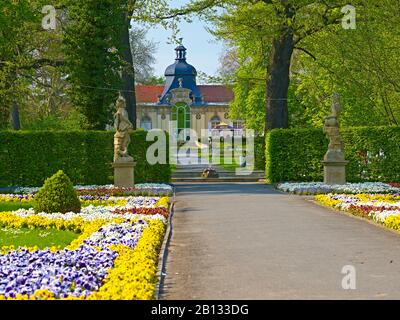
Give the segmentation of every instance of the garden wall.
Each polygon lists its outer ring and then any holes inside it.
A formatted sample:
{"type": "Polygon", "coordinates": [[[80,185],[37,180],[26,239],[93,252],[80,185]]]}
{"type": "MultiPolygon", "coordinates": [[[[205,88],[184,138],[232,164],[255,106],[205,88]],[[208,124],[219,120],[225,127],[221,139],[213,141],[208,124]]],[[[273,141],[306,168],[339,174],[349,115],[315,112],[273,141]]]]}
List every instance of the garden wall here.
{"type": "MultiPolygon", "coordinates": [[[[51,176],[62,168],[75,184],[113,184],[113,169],[111,165],[113,158],[113,132],[89,131],[50,131],[24,132],[0,131],[0,186],[41,186],[46,178],[51,176]]],[[[135,172],[135,182],[169,182],[171,175],[170,166],[157,164],[152,166],[146,160],[147,147],[153,142],[146,142],[146,131],[138,130],[131,134],[130,154],[134,157],[136,163],[135,172]]]]}
{"type": "MultiPolygon", "coordinates": [[[[266,177],[269,182],[294,181],[323,181],[323,166],[321,162],[327,150],[328,141],[321,129],[277,129],[271,131],[266,137],[266,177]]],[[[347,167],[347,181],[352,182],[371,181],[394,182],[400,182],[400,127],[355,127],[341,130],[345,148],[346,160],[350,161],[347,167]]]]}

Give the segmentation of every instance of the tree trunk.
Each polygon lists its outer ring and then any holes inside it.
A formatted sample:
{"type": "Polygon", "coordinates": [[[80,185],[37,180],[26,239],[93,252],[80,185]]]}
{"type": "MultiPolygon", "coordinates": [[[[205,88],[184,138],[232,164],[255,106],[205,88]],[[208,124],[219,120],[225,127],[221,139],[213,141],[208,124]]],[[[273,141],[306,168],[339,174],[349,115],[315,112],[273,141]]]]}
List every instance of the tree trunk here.
{"type": "Polygon", "coordinates": [[[290,80],[290,71],[291,59],[294,48],[293,34],[291,32],[287,32],[274,40],[270,57],[267,81],[266,117],[266,132],[272,129],[279,128],[288,128],[288,102],[287,104],[288,91],[290,80]]]}
{"type": "Polygon", "coordinates": [[[18,104],[17,106],[16,102],[13,102],[13,105],[11,109],[11,123],[13,130],[20,130],[21,128],[19,112],[18,104]]]}
{"type": "Polygon", "coordinates": [[[132,123],[135,130],[136,128],[136,103],[135,80],[135,74],[133,66],[133,58],[131,50],[129,31],[131,25],[130,14],[126,14],[125,19],[125,25],[122,37],[123,53],[122,51],[123,58],[126,63],[122,71],[122,94],[126,100],[127,110],[129,117],[129,119],[132,123]]]}

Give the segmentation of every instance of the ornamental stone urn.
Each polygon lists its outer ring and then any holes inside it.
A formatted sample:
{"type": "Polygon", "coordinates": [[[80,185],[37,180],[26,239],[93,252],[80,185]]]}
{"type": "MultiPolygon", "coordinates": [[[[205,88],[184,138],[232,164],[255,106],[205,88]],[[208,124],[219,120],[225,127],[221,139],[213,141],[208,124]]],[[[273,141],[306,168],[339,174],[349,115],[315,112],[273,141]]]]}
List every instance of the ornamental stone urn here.
{"type": "Polygon", "coordinates": [[[134,171],[135,163],[132,158],[128,153],[128,147],[131,141],[130,136],[130,131],[133,127],[132,123],[130,122],[126,108],[126,100],[120,95],[116,103],[117,111],[114,116],[114,126],[116,130],[114,137],[114,160],[113,164],[114,170],[114,185],[117,187],[122,187],[129,188],[134,187],[134,171]]]}
{"type": "Polygon", "coordinates": [[[333,103],[331,109],[331,114],[325,118],[324,132],[330,141],[327,153],[326,153],[322,162],[324,166],[324,183],[329,185],[340,184],[346,184],[346,166],[349,162],[345,160],[345,155],[343,149],[343,144],[340,133],[340,128],[338,119],[339,117],[341,108],[339,95],[335,93],[333,97],[333,103]]]}

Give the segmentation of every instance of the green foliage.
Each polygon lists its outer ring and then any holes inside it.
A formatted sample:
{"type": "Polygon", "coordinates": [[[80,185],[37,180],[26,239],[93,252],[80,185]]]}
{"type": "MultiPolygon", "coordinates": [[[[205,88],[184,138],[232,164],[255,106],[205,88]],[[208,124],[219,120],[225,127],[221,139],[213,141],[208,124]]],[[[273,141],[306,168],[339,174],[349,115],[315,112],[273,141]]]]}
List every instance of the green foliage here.
{"type": "Polygon", "coordinates": [[[46,180],[43,186],[35,195],[33,203],[33,208],[36,213],[43,212],[51,213],[56,212],[64,213],[69,212],[80,212],[81,208],[80,200],[79,199],[71,181],[67,175],[60,169],[56,174],[46,180]]]}
{"type": "Polygon", "coordinates": [[[255,137],[254,141],[255,165],[255,170],[265,170],[265,166],[266,162],[265,157],[265,139],[262,135],[262,137],[257,136],[259,137],[255,137]]]}
{"type": "Polygon", "coordinates": [[[230,117],[233,119],[240,119],[246,121],[246,127],[255,130],[260,133],[264,132],[265,122],[265,109],[266,85],[268,62],[271,45],[270,38],[265,34],[270,34],[269,24],[271,21],[271,12],[269,7],[264,5],[260,2],[255,5],[243,2],[242,4],[235,6],[233,5],[226,15],[212,19],[215,25],[214,34],[225,41],[230,47],[223,57],[222,66],[223,81],[232,86],[235,95],[235,99],[230,106],[230,117]]]}
{"type": "Polygon", "coordinates": [[[56,130],[79,130],[86,127],[86,119],[84,115],[73,109],[66,117],[56,114],[51,114],[47,116],[42,118],[38,118],[30,117],[29,118],[25,117],[22,118],[22,128],[25,130],[41,131],[56,130]]]}
{"type": "Polygon", "coordinates": [[[165,83],[165,77],[163,76],[154,76],[154,75],[147,78],[145,78],[141,81],[138,81],[143,85],[164,85],[165,83]]]}
{"type": "Polygon", "coordinates": [[[35,43],[34,36],[40,27],[40,10],[42,1],[36,0],[30,1],[0,1],[0,129],[8,127],[10,111],[11,106],[19,101],[26,93],[28,89],[28,84],[24,76],[29,75],[30,67],[34,58],[33,50],[35,49],[35,43]]]}
{"type": "MultiPolygon", "coordinates": [[[[42,185],[45,178],[54,174],[57,170],[61,169],[70,177],[74,184],[96,184],[100,185],[113,183],[113,170],[111,165],[113,157],[113,132],[89,131],[41,131],[33,132],[25,131],[19,132],[1,131],[0,136],[0,186],[14,186],[18,185],[29,186],[35,186],[42,185]]],[[[132,142],[128,148],[136,163],[135,172],[135,182],[169,182],[171,173],[169,165],[157,164],[153,166],[147,163],[146,156],[147,148],[153,142],[146,142],[146,131],[139,130],[131,133],[132,142]]]]}
{"type": "Polygon", "coordinates": [[[400,61],[398,53],[398,45],[400,41],[400,16],[392,13],[398,8],[398,4],[390,0],[383,0],[378,3],[366,1],[362,6],[357,6],[357,30],[345,30],[338,26],[332,26],[303,40],[301,46],[314,54],[316,61],[304,52],[297,51],[292,70],[292,88],[297,99],[296,104],[291,112],[296,114],[297,119],[293,119],[292,126],[313,127],[321,127],[324,116],[331,103],[332,92],[337,92],[341,94],[343,108],[341,122],[343,127],[350,126],[388,125],[400,123],[400,106],[398,102],[400,98],[400,89],[398,84],[400,80],[400,61]]]}
{"type": "Polygon", "coordinates": [[[88,0],[81,2],[73,0],[65,0],[68,10],[68,22],[63,39],[63,49],[65,54],[66,70],[69,75],[69,82],[71,86],[69,93],[73,105],[87,117],[87,128],[103,130],[109,122],[112,116],[111,106],[117,95],[116,91],[121,87],[121,80],[118,72],[122,69],[123,63],[121,58],[122,46],[121,42],[124,25],[124,13],[126,1],[120,0],[88,0]]]}
{"type": "Polygon", "coordinates": [[[339,23],[342,16],[340,7],[346,5],[345,1],[332,1],[328,4],[324,1],[313,0],[263,1],[242,1],[232,0],[224,2],[226,8],[210,18],[216,28],[212,32],[227,43],[229,47],[236,51],[238,66],[237,70],[226,81],[234,86],[235,100],[232,104],[232,117],[240,118],[246,121],[246,127],[262,132],[267,122],[270,127],[287,127],[286,110],[288,104],[287,83],[285,79],[289,77],[289,69],[293,56],[293,51],[295,47],[310,35],[324,29],[327,25],[339,23]],[[267,117],[266,109],[269,110],[270,117],[267,117]],[[267,86],[270,94],[267,100],[267,86]],[[273,76],[276,72],[280,76],[273,76]],[[286,43],[282,39],[287,39],[286,43]]]}
{"type": "Polygon", "coordinates": [[[346,159],[350,161],[347,167],[349,181],[372,181],[395,182],[400,182],[400,127],[395,127],[374,127],[348,128],[344,130],[342,134],[345,146],[346,159]]]}
{"type": "MultiPolygon", "coordinates": [[[[271,182],[292,181],[323,181],[323,166],[321,162],[327,150],[328,141],[321,129],[284,129],[279,130],[273,130],[266,136],[266,179],[271,182]]],[[[345,150],[346,160],[350,161],[347,167],[347,180],[350,182],[371,181],[394,182],[400,181],[400,143],[400,127],[357,127],[341,129],[345,150]]]]}
{"type": "MultiPolygon", "coordinates": [[[[175,25],[167,19],[163,23],[159,17],[151,20],[149,16],[169,15],[167,2],[163,0],[141,1],[107,0],[89,0],[85,1],[67,0],[59,0],[50,2],[43,0],[15,1],[0,1],[0,130],[10,128],[10,111],[12,107],[17,107],[20,113],[23,130],[49,129],[56,130],[69,130],[71,126],[66,126],[63,122],[74,109],[78,109],[85,119],[71,124],[73,129],[104,129],[112,117],[111,105],[122,88],[119,72],[132,65],[142,67],[143,52],[152,51],[149,47],[139,47],[150,43],[141,41],[139,34],[136,40],[138,54],[135,61],[125,62],[122,57],[130,45],[123,45],[121,32],[130,26],[131,18],[139,23],[144,20],[162,24],[166,27],[175,25]],[[42,11],[43,6],[51,4],[57,9],[57,30],[43,30],[41,22],[45,15],[42,11]]],[[[134,90],[133,84],[125,89],[134,90]]]]}
{"type": "Polygon", "coordinates": [[[225,82],[233,86],[235,99],[231,106],[232,117],[246,120],[246,127],[261,131],[265,121],[266,89],[268,71],[271,70],[270,60],[271,46],[277,35],[283,32],[292,32],[296,43],[292,56],[289,95],[277,98],[288,99],[289,123],[290,128],[320,128],[324,117],[330,105],[333,92],[340,93],[343,101],[342,126],[389,125],[396,125],[400,123],[399,89],[400,77],[399,54],[400,16],[392,13],[398,11],[398,2],[391,0],[373,1],[367,0],[350,2],[357,9],[357,24],[354,30],[343,30],[341,23],[341,9],[348,1],[291,0],[285,1],[244,1],[230,0],[224,1],[227,9],[217,12],[209,18],[214,25],[213,33],[227,44],[228,49],[223,58],[223,64],[229,72],[222,71],[225,82]],[[283,7],[287,5],[294,15],[292,18],[285,17],[283,7]]]}
{"type": "Polygon", "coordinates": [[[267,180],[271,182],[286,181],[320,181],[323,177],[323,168],[321,162],[326,151],[328,144],[322,130],[314,129],[277,129],[271,131],[266,138],[266,174],[267,180]]]}

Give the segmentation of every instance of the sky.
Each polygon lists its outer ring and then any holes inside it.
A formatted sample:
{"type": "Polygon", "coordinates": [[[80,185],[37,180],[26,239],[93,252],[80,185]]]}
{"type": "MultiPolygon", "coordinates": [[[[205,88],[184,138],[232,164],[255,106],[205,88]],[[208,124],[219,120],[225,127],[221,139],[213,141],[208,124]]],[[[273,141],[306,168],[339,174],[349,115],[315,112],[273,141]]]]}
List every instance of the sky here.
{"type": "MultiPolygon", "coordinates": [[[[206,23],[195,18],[191,24],[183,21],[179,25],[180,32],[178,36],[183,38],[183,44],[187,49],[187,61],[195,67],[198,71],[202,71],[211,76],[216,75],[219,65],[219,58],[223,50],[223,44],[215,40],[214,37],[205,30],[206,23]]],[[[164,74],[166,67],[175,62],[175,50],[176,44],[168,44],[172,32],[161,27],[149,29],[147,38],[159,44],[155,55],[156,61],[154,68],[155,75],[159,76],[164,74]]],[[[189,2],[185,0],[169,0],[171,7],[179,7],[189,2]]]]}

